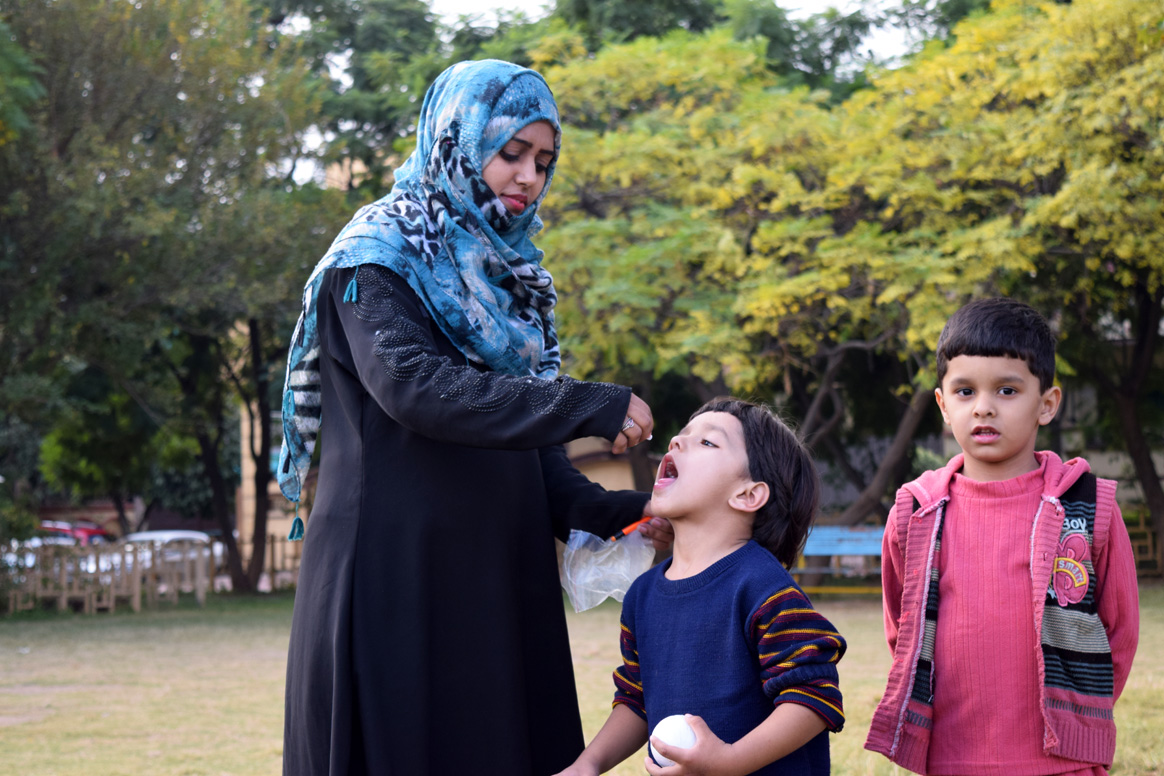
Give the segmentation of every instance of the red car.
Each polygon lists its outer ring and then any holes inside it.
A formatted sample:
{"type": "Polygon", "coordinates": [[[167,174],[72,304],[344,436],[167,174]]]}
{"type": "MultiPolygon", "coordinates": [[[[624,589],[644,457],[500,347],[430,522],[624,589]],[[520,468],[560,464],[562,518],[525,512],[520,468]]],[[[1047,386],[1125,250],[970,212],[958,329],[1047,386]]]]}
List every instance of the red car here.
{"type": "Polygon", "coordinates": [[[116,537],[94,522],[85,520],[79,520],[74,523],[60,520],[41,520],[39,532],[46,535],[60,535],[72,537],[82,546],[104,543],[115,541],[116,537]]]}

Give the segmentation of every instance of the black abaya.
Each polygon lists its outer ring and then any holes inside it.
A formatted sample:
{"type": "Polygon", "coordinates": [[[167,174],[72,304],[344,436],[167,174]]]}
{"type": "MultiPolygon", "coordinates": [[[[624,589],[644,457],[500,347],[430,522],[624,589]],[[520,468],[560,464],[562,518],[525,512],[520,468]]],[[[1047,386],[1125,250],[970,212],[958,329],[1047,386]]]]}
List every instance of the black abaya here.
{"type": "Polygon", "coordinates": [[[560,445],[576,437],[617,435],[629,402],[629,389],[608,384],[504,375],[475,368],[442,334],[408,285],[388,269],[369,265],[330,271],[320,290],[318,314],[323,415],[327,420],[316,499],[308,523],[294,613],[287,671],[284,774],[328,774],[545,776],[569,765],[583,747],[554,543],[574,526],[605,537],[640,517],[647,493],[605,491],[574,470],[560,445]],[[358,302],[341,302],[348,283],[357,272],[358,302]]]}

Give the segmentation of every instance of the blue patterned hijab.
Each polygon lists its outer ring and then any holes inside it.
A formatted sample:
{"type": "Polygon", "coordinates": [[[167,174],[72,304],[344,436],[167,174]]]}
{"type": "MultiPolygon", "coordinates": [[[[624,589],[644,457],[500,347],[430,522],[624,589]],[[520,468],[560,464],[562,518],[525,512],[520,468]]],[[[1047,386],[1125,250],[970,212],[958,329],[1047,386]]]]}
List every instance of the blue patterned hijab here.
{"type": "MultiPolygon", "coordinates": [[[[540,266],[543,254],[530,240],[543,226],[536,212],[550,185],[561,139],[556,101],[539,73],[507,62],[488,60],[458,63],[444,71],[429,88],[422,103],[415,151],[395,172],[395,184],[387,196],[360,209],[338,235],[309,278],[303,294],[303,309],[292,337],[282,404],[284,438],[277,475],[283,495],[297,504],[320,427],[320,385],[316,306],[322,276],[327,270],[369,263],[387,267],[402,277],[417,294],[441,330],[469,360],[500,372],[551,379],[558,374],[560,360],[553,313],[556,297],[550,274],[540,266]],[[548,167],[542,193],[521,214],[512,216],[482,178],[481,171],[518,131],[539,119],[549,122],[555,130],[555,159],[548,167]]],[[[347,287],[344,301],[356,301],[355,279],[347,287]]],[[[297,516],[291,538],[303,532],[297,516]]]]}

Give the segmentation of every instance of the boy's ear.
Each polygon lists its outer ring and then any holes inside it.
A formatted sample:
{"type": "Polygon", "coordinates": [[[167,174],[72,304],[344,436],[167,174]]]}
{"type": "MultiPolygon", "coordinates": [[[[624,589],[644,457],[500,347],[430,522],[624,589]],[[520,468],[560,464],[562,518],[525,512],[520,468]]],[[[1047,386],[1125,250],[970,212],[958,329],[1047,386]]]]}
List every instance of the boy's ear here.
{"type": "Polygon", "coordinates": [[[1038,420],[1039,424],[1044,426],[1050,423],[1055,417],[1061,402],[1062,396],[1061,389],[1057,386],[1053,386],[1044,392],[1041,398],[1040,411],[1038,420]]]}
{"type": "Polygon", "coordinates": [[[747,481],[729,500],[729,506],[739,511],[746,512],[756,512],[767,503],[770,497],[770,492],[768,484],[764,482],[747,481]]]}
{"type": "Polygon", "coordinates": [[[937,387],[934,392],[935,398],[941,412],[944,421],[947,425],[951,425],[950,419],[947,413],[944,403],[944,397],[940,387],[937,387]]]}

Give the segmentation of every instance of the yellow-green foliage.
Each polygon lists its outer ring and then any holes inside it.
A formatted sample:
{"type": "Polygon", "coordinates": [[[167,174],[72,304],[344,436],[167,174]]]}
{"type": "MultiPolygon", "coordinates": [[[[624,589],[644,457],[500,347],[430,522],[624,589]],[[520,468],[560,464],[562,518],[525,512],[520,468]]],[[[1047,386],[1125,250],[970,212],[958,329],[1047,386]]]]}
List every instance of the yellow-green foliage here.
{"type": "Polygon", "coordinates": [[[1154,288],[1164,268],[1164,10],[1157,0],[1080,0],[1068,5],[999,0],[988,14],[961,23],[951,48],[933,45],[902,69],[874,74],[874,86],[832,111],[808,91],[784,89],[763,70],[760,49],[716,33],[641,40],[547,72],[567,125],[556,188],[549,201],[548,264],[563,286],[562,327],[581,372],[613,375],[621,370],[690,371],[744,390],[777,379],[784,366],[847,342],[877,340],[921,368],[947,315],[970,295],[1034,285],[1066,295],[1147,278],[1154,288]]]}
{"type": "MultiPolygon", "coordinates": [[[[736,43],[723,31],[700,36],[678,33],[662,40],[647,39],[605,50],[594,58],[546,73],[559,99],[567,127],[548,218],[553,225],[543,240],[561,292],[559,314],[574,372],[630,379],[639,373],[690,372],[710,383],[727,373],[733,382],[753,382],[733,310],[739,287],[754,273],[745,248],[758,199],[736,214],[736,195],[724,191],[730,184],[746,198],[780,180],[758,160],[770,148],[763,137],[765,94],[778,86],[763,67],[759,45],[736,43]]],[[[792,100],[814,114],[822,112],[802,94],[792,100]]]]}
{"type": "Polygon", "coordinates": [[[830,171],[830,188],[837,192],[858,191],[869,200],[861,217],[893,235],[887,249],[896,256],[912,250],[917,269],[912,275],[887,274],[879,302],[912,298],[909,345],[920,349],[933,342],[945,312],[966,294],[987,289],[1001,271],[1052,287],[1063,270],[1083,264],[1088,271],[1075,275],[1085,291],[1100,270],[1130,283],[1133,267],[1148,267],[1156,276],[1164,266],[1161,190],[1164,170],[1161,97],[1164,92],[1164,9],[1151,1],[1093,0],[1066,5],[1001,1],[985,16],[959,26],[957,43],[949,50],[931,49],[905,69],[880,75],[874,90],[860,94],[844,108],[847,151],[830,171]]]}

